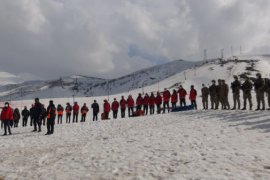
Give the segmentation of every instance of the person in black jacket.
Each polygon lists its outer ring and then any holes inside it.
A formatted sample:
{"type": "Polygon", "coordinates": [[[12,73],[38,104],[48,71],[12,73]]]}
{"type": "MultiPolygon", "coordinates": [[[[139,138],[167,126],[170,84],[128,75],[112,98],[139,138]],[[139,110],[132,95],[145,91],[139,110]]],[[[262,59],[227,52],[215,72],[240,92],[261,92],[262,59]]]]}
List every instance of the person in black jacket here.
{"type": "Polygon", "coordinates": [[[33,124],[34,118],[33,114],[34,114],[33,110],[34,112],[34,105],[33,103],[30,109],[30,126],[34,125],[33,124]]]}
{"type": "Polygon", "coordinates": [[[49,101],[49,106],[47,108],[47,131],[46,135],[50,135],[54,133],[54,127],[56,115],[56,108],[52,100],[49,101]]]}
{"type": "Polygon", "coordinates": [[[234,76],[234,82],[231,83],[231,86],[233,95],[233,99],[234,105],[232,109],[230,110],[235,110],[236,108],[236,104],[238,104],[238,110],[239,110],[241,106],[240,99],[240,95],[241,83],[238,79],[238,76],[234,75],[233,78],[234,76]]]}
{"type": "Polygon", "coordinates": [[[15,128],[17,128],[19,123],[19,121],[21,117],[20,118],[20,113],[18,108],[15,108],[14,112],[13,113],[14,129],[15,128]]]}
{"type": "Polygon", "coordinates": [[[93,121],[97,121],[98,120],[99,106],[97,102],[96,101],[95,99],[94,102],[91,106],[91,107],[93,110],[93,121]]]}
{"type": "Polygon", "coordinates": [[[210,99],[211,103],[211,109],[216,109],[218,103],[216,102],[218,101],[217,96],[217,90],[216,81],[214,80],[212,80],[212,84],[209,88],[210,99]]]}
{"type": "Polygon", "coordinates": [[[42,109],[41,116],[41,120],[44,127],[46,124],[46,120],[47,114],[46,107],[45,109],[44,104],[42,104],[42,109]]]}
{"type": "Polygon", "coordinates": [[[265,92],[265,85],[264,78],[263,80],[260,73],[257,73],[256,76],[257,78],[254,83],[255,90],[256,94],[257,104],[257,109],[255,110],[265,110],[265,98],[264,100],[265,92]],[[259,107],[261,107],[260,105],[262,104],[262,108],[259,107]]]}
{"type": "Polygon", "coordinates": [[[21,114],[22,114],[22,118],[23,122],[22,126],[24,127],[27,126],[28,119],[30,115],[30,113],[26,106],[25,106],[21,114]]]}
{"type": "Polygon", "coordinates": [[[246,110],[247,100],[249,101],[249,106],[251,111],[252,109],[252,99],[251,92],[253,85],[250,80],[249,77],[245,77],[245,81],[242,85],[241,88],[243,92],[244,108],[243,106],[242,110],[246,110]]]}
{"type": "Polygon", "coordinates": [[[33,116],[34,120],[33,121],[34,125],[34,129],[33,132],[36,132],[37,130],[37,125],[38,127],[38,132],[41,132],[41,127],[42,121],[41,123],[42,118],[41,120],[42,112],[42,105],[39,101],[39,98],[35,98],[35,103],[33,109],[33,116]]]}

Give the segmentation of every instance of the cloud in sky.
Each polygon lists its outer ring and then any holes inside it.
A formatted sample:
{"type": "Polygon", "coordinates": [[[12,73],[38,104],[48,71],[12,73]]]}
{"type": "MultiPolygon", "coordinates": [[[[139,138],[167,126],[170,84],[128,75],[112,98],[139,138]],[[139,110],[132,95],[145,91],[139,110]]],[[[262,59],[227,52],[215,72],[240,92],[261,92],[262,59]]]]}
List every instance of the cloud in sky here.
{"type": "Polygon", "coordinates": [[[270,45],[270,4],[269,0],[206,0],[202,1],[194,0],[117,0],[75,0],[26,0],[14,1],[0,0],[0,57],[1,69],[13,73],[18,74],[27,72],[46,78],[54,78],[65,75],[80,74],[104,77],[116,77],[143,68],[160,63],[177,59],[202,60],[203,49],[208,49],[208,57],[215,57],[219,56],[220,49],[225,48],[225,54],[230,55],[230,47],[234,46],[234,53],[238,54],[240,45],[245,53],[268,53],[270,45]]]}

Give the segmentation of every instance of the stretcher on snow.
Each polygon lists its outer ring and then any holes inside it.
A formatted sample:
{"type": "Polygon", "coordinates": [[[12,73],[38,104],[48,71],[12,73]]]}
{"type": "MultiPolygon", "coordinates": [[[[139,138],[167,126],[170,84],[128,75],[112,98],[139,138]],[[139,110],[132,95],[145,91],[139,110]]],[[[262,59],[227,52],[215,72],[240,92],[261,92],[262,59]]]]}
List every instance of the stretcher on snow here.
{"type": "Polygon", "coordinates": [[[106,117],[105,113],[101,113],[101,120],[110,120],[110,118],[106,117]]]}
{"type": "Polygon", "coordinates": [[[189,105],[187,106],[177,107],[171,110],[171,112],[176,112],[185,111],[194,110],[195,109],[194,105],[189,105]]]}
{"type": "Polygon", "coordinates": [[[144,116],[145,115],[143,110],[140,110],[133,112],[132,117],[144,116]]]}

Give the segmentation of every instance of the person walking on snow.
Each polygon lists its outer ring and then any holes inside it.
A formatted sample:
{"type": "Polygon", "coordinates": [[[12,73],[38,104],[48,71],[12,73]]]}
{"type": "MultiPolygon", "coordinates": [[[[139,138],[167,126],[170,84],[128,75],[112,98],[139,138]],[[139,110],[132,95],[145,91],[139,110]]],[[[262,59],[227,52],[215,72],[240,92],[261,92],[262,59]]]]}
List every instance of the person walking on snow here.
{"type": "Polygon", "coordinates": [[[56,108],[52,100],[49,101],[49,106],[47,108],[47,133],[44,135],[50,135],[54,133],[54,127],[56,115],[56,108]]]}
{"type": "Polygon", "coordinates": [[[81,122],[85,122],[86,120],[86,116],[89,110],[89,109],[86,105],[86,104],[85,102],[81,109],[81,122]]]}
{"type": "Polygon", "coordinates": [[[99,109],[99,105],[95,99],[94,102],[91,106],[91,107],[93,111],[93,121],[98,121],[98,114],[100,110],[99,109]]]}
{"type": "Polygon", "coordinates": [[[34,107],[33,111],[33,115],[34,121],[33,120],[34,126],[34,130],[31,132],[37,132],[35,131],[41,132],[42,118],[42,105],[39,101],[39,98],[35,98],[35,103],[33,109],[34,107]]]}
{"type": "Polygon", "coordinates": [[[26,106],[24,106],[24,108],[21,114],[22,116],[23,124],[22,125],[23,127],[27,126],[28,119],[30,115],[30,113],[26,106]]]}
{"type": "Polygon", "coordinates": [[[194,85],[191,85],[191,90],[190,91],[189,98],[191,102],[191,106],[192,104],[197,111],[197,103],[196,102],[197,92],[194,88],[194,85]]]}
{"type": "Polygon", "coordinates": [[[41,120],[44,127],[46,124],[47,112],[45,106],[44,108],[44,104],[42,104],[42,109],[41,116],[41,120]]]}
{"type": "Polygon", "coordinates": [[[32,104],[30,110],[30,126],[32,126],[34,121],[34,114],[33,116],[34,112],[33,113],[34,109],[34,104],[32,104]]]}
{"type": "Polygon", "coordinates": [[[113,112],[113,118],[116,119],[117,119],[119,106],[119,103],[116,99],[115,97],[114,100],[111,106],[111,108],[113,112]]]}
{"type": "Polygon", "coordinates": [[[57,115],[58,117],[57,124],[62,124],[62,121],[64,109],[62,105],[60,104],[58,104],[57,109],[57,115]]]}
{"type": "Polygon", "coordinates": [[[127,102],[124,97],[123,95],[120,101],[121,116],[121,118],[125,118],[125,114],[127,103],[127,102]]]}
{"type": "Polygon", "coordinates": [[[7,135],[7,131],[8,129],[9,135],[13,134],[11,132],[10,121],[14,120],[13,119],[13,111],[8,102],[6,102],[5,105],[6,106],[2,108],[1,114],[0,118],[4,125],[4,132],[3,136],[6,136],[7,135]]]}

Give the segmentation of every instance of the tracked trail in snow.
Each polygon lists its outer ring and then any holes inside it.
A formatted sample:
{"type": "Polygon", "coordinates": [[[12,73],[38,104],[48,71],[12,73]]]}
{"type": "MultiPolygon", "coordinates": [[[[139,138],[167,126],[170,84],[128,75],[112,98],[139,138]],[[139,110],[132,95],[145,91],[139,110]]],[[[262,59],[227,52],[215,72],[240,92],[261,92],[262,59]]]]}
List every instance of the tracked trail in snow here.
{"type": "Polygon", "coordinates": [[[31,128],[21,128],[14,130],[15,136],[0,137],[0,177],[7,179],[130,179],[255,179],[270,179],[270,145],[269,140],[270,132],[270,117],[267,112],[197,111],[191,112],[175,113],[128,119],[80,123],[60,126],[56,125],[56,133],[51,136],[44,136],[44,134],[30,133],[31,128]]]}

